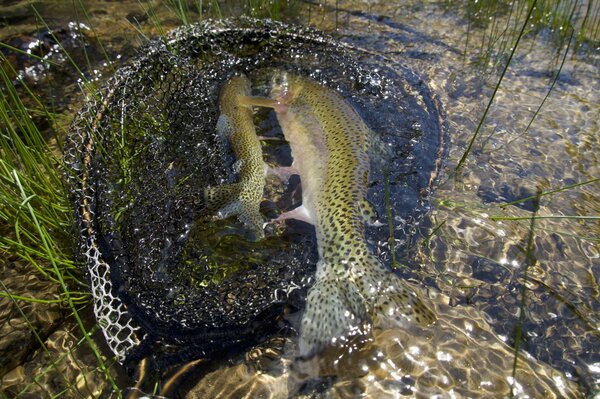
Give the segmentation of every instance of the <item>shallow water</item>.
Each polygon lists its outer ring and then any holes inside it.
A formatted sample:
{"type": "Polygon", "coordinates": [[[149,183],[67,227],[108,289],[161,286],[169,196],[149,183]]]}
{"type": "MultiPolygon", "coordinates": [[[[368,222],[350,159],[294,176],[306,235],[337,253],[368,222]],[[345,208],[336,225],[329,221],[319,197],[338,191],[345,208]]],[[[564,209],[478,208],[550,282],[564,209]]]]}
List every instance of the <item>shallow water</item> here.
{"type": "MultiPolygon", "coordinates": [[[[515,395],[519,397],[589,397],[600,390],[600,311],[598,281],[600,277],[599,220],[546,218],[535,220],[531,257],[526,256],[534,206],[531,201],[500,208],[500,204],[535,194],[537,188],[547,191],[600,177],[598,131],[600,103],[599,50],[590,49],[568,57],[556,84],[527,133],[523,132],[550,87],[562,54],[545,35],[526,36],[520,43],[466,164],[457,174],[454,170],[481,118],[499,75],[498,67],[479,59],[483,29],[472,26],[466,43],[468,24],[458,11],[447,10],[439,5],[419,2],[397,8],[381,4],[340,1],[338,12],[332,6],[302,5],[299,20],[331,32],[347,44],[370,51],[370,61],[404,65],[422,77],[443,106],[450,141],[447,156],[424,218],[405,220],[401,210],[391,207],[396,216],[396,259],[411,268],[416,289],[429,297],[439,321],[427,330],[416,326],[375,331],[374,340],[355,353],[334,349],[311,361],[297,361],[293,339],[286,341],[282,357],[256,369],[256,362],[218,365],[200,381],[194,380],[207,373],[197,369],[186,382],[192,398],[248,392],[283,397],[293,393],[299,397],[433,397],[490,397],[509,396],[512,378],[513,350],[520,312],[521,290],[527,268],[525,312],[515,395]],[[525,218],[521,220],[493,220],[494,216],[525,218]]],[[[541,197],[537,216],[599,216],[598,182],[541,197]]],[[[92,15],[112,51],[125,48],[127,25],[109,33],[106,17],[99,13],[92,15]]],[[[13,370],[2,382],[3,388],[15,393],[29,383],[27,375],[13,370]]],[[[111,4],[110,15],[135,14],[136,4],[111,4]]],[[[375,243],[381,257],[389,262],[388,243],[375,243]]],[[[94,362],[88,355],[69,363],[94,362]]],[[[94,393],[98,379],[89,378],[94,393]]],[[[52,373],[47,380],[52,391],[52,373]]],[[[166,19],[166,26],[176,21],[166,19]]]]}

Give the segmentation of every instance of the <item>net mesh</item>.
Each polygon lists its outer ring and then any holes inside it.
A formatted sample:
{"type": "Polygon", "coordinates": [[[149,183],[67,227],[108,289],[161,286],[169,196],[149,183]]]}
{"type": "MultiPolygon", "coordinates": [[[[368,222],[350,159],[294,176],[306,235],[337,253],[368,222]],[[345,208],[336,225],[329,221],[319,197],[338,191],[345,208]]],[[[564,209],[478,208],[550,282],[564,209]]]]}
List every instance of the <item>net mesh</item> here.
{"type": "MultiPolygon", "coordinates": [[[[79,231],[78,252],[86,266],[97,319],[111,350],[121,360],[154,354],[169,362],[214,354],[235,346],[253,343],[286,326],[281,320],[285,310],[301,309],[314,272],[317,257],[314,230],[304,224],[293,222],[259,242],[250,241],[235,218],[211,223],[203,219],[203,190],[209,186],[235,181],[234,157],[228,144],[219,137],[215,128],[218,117],[218,93],[223,83],[236,73],[244,72],[253,80],[255,94],[266,95],[266,69],[281,68],[311,77],[341,92],[355,107],[393,155],[385,162],[390,174],[389,194],[398,221],[393,233],[403,238],[427,208],[426,195],[438,166],[443,140],[440,112],[426,85],[406,68],[360,50],[347,47],[310,28],[249,19],[209,21],[175,30],[165,37],[150,42],[89,99],[74,119],[67,142],[66,162],[73,172],[67,177],[72,189],[79,231]]],[[[275,138],[263,144],[266,162],[281,165],[290,164],[289,148],[282,139],[273,114],[261,109],[255,114],[259,134],[275,138]]],[[[267,184],[263,214],[274,216],[276,209],[288,209],[298,204],[298,194],[293,181],[289,185],[267,184]]],[[[369,197],[381,215],[385,213],[384,169],[373,160],[369,197]]],[[[388,226],[368,228],[368,239],[382,259],[389,261],[388,226]]],[[[399,255],[406,246],[395,245],[399,255]]]]}

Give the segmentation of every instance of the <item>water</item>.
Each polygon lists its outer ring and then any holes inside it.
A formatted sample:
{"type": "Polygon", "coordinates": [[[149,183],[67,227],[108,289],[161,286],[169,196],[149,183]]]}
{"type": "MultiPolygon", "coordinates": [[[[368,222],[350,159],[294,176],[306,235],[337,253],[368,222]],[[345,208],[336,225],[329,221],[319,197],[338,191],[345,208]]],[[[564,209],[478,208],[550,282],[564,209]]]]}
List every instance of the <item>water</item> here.
{"type": "MultiPolygon", "coordinates": [[[[213,365],[212,371],[198,381],[204,370],[193,372],[185,385],[198,397],[211,397],[220,389],[223,397],[232,391],[304,396],[355,397],[362,393],[372,397],[422,397],[508,396],[512,379],[513,347],[519,321],[521,292],[526,267],[528,277],[519,364],[515,394],[521,397],[588,396],[600,390],[599,288],[600,261],[598,220],[548,218],[535,220],[530,262],[527,253],[533,204],[526,202],[501,208],[500,204],[533,195],[538,188],[547,191],[600,177],[598,150],[600,86],[597,47],[569,56],[553,89],[528,131],[523,133],[550,86],[563,56],[549,33],[527,36],[521,41],[464,168],[454,170],[479,122],[504,64],[481,56],[485,32],[480,26],[470,26],[460,12],[421,2],[403,6],[341,1],[337,12],[332,6],[302,5],[299,19],[331,32],[337,25],[336,35],[347,44],[370,51],[363,61],[405,66],[421,77],[442,104],[449,141],[445,161],[423,219],[404,220],[400,209],[395,209],[398,262],[409,267],[418,290],[430,298],[439,321],[428,329],[412,326],[405,329],[375,330],[375,339],[358,353],[332,350],[308,362],[294,359],[294,340],[287,340],[282,357],[256,369],[256,362],[213,365]],[[496,216],[525,218],[521,220],[494,220],[496,216]]],[[[537,216],[599,216],[598,182],[541,197],[537,216]]],[[[129,25],[109,33],[101,13],[96,13],[97,26],[111,51],[119,52],[129,25]]],[[[2,386],[16,392],[30,381],[17,368],[2,379],[2,386]]],[[[92,357],[66,361],[61,367],[94,369],[92,357]]],[[[134,14],[137,5],[124,3],[109,12],[116,15],[134,14]]],[[[91,391],[102,388],[97,372],[83,384],[91,391]]],[[[383,259],[389,262],[389,247],[385,242],[375,243],[383,259]]],[[[20,370],[40,367],[45,362],[37,356],[20,370]]],[[[506,54],[494,54],[506,62],[506,54]]],[[[175,21],[164,19],[167,27],[175,21]]]]}

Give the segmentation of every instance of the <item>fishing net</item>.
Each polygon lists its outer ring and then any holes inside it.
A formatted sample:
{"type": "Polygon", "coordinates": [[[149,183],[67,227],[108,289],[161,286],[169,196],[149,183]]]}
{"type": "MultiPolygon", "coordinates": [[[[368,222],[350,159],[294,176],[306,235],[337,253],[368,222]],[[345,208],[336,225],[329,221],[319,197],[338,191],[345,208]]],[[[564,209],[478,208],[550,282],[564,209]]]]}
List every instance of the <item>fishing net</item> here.
{"type": "MultiPolygon", "coordinates": [[[[165,37],[151,41],[87,101],[73,121],[67,141],[66,164],[73,170],[68,180],[72,190],[79,236],[77,251],[85,265],[94,304],[94,313],[111,350],[122,361],[152,354],[164,362],[178,362],[219,353],[257,343],[274,332],[288,327],[283,317],[287,312],[301,309],[315,269],[317,257],[314,229],[300,222],[291,222],[284,228],[272,229],[262,241],[250,241],[242,225],[235,218],[219,221],[209,220],[204,216],[203,190],[208,186],[237,181],[233,166],[235,159],[229,144],[216,134],[219,89],[233,74],[244,73],[252,79],[254,94],[266,95],[269,68],[279,68],[306,75],[344,94],[376,133],[374,152],[385,146],[386,168],[373,160],[369,197],[380,214],[385,214],[386,199],[396,210],[394,234],[404,238],[407,222],[426,210],[427,193],[438,167],[443,140],[439,109],[427,86],[408,69],[339,43],[310,28],[290,26],[270,21],[244,19],[205,22],[175,30],[165,37]],[[387,173],[391,184],[384,190],[387,173]]],[[[272,111],[257,110],[255,121],[260,134],[269,137],[263,148],[266,162],[286,166],[292,159],[272,111]]],[[[262,212],[271,217],[298,204],[297,180],[287,185],[276,182],[267,184],[262,212]]],[[[384,261],[390,260],[388,227],[375,226],[368,229],[369,242],[384,261]]]]}

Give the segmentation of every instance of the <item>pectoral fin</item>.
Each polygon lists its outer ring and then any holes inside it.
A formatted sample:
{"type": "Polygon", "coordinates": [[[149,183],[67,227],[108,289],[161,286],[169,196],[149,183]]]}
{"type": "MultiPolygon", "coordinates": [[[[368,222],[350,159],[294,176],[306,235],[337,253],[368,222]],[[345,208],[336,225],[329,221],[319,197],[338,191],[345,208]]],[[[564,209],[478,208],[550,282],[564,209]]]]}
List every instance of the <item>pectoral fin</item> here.
{"type": "Polygon", "coordinates": [[[282,221],[288,219],[294,219],[302,221],[311,224],[315,225],[315,221],[310,213],[307,208],[302,205],[289,211],[283,213],[277,218],[273,221],[282,221]]]}
{"type": "Polygon", "coordinates": [[[249,106],[253,106],[270,108],[275,109],[276,112],[283,112],[287,109],[287,105],[283,104],[278,100],[273,99],[264,97],[244,96],[239,96],[238,99],[240,103],[249,106]]]}

